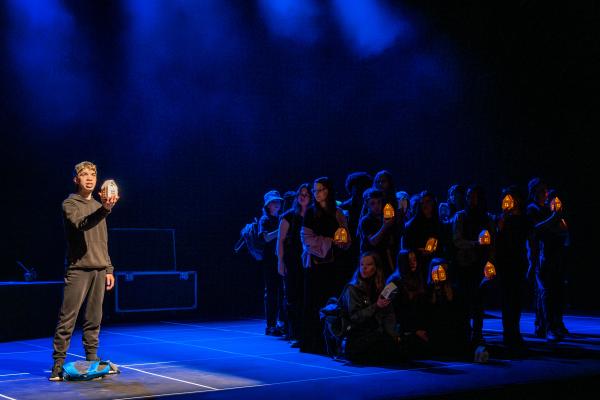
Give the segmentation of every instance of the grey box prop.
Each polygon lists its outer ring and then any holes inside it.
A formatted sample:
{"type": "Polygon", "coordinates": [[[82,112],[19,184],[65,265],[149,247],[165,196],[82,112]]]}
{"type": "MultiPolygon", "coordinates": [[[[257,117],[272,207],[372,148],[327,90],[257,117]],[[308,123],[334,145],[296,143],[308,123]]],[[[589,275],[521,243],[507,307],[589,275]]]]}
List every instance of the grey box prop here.
{"type": "Polygon", "coordinates": [[[185,310],[193,310],[197,308],[197,276],[196,271],[150,271],[146,272],[116,272],[115,303],[116,312],[122,313],[185,310]]]}

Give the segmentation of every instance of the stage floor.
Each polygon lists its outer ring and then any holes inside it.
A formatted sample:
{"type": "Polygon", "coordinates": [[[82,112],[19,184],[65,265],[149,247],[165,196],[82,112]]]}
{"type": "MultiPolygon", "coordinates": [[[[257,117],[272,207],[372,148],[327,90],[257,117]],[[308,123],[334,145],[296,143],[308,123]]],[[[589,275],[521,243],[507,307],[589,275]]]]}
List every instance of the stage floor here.
{"type": "MultiPolygon", "coordinates": [[[[232,398],[335,399],[416,398],[420,397],[481,398],[483,393],[494,398],[535,398],[541,386],[551,391],[559,387],[570,395],[582,393],[600,377],[600,317],[570,316],[564,319],[573,336],[559,344],[551,345],[532,337],[533,315],[525,314],[522,321],[525,337],[530,345],[530,353],[523,357],[506,357],[499,347],[495,358],[486,364],[476,364],[464,361],[418,360],[387,367],[346,365],[326,357],[300,353],[282,339],[264,336],[264,321],[251,319],[217,322],[166,321],[154,323],[106,326],[102,331],[100,355],[120,365],[122,373],[98,381],[78,382],[51,382],[47,380],[51,363],[51,338],[0,343],[0,399],[130,399],[169,396],[176,398],[232,398]]],[[[485,320],[486,339],[491,345],[501,343],[501,321],[494,317],[485,320]]],[[[78,331],[74,337],[68,361],[82,359],[81,335],[78,331]]]]}

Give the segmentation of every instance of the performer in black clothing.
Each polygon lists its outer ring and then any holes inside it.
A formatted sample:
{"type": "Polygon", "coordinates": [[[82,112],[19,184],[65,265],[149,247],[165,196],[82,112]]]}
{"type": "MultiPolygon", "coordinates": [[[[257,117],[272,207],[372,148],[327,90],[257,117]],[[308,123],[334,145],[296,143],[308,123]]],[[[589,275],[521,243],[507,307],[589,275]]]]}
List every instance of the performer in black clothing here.
{"type": "Polygon", "coordinates": [[[375,362],[398,361],[401,356],[400,338],[395,329],[395,322],[394,313],[389,300],[381,297],[381,292],[385,285],[383,274],[378,254],[373,252],[368,252],[361,255],[360,260],[360,265],[351,281],[346,287],[340,299],[341,306],[349,317],[351,326],[348,336],[344,341],[343,351],[346,358],[351,361],[358,362],[375,362]]]}
{"type": "Polygon", "coordinates": [[[527,214],[534,226],[534,240],[530,241],[529,264],[528,276],[535,274],[536,290],[536,311],[535,332],[538,337],[545,337],[549,341],[560,341],[567,332],[562,321],[564,302],[563,294],[564,288],[565,258],[566,246],[568,242],[568,227],[561,208],[553,206],[549,199],[549,195],[546,183],[538,178],[534,178],[529,183],[529,197],[531,202],[527,209],[527,214]]]}
{"type": "Polygon", "coordinates": [[[511,186],[503,190],[501,199],[502,211],[497,220],[497,231],[495,247],[496,253],[496,264],[502,299],[502,311],[503,337],[505,345],[515,348],[523,347],[524,343],[520,330],[520,322],[522,302],[528,264],[527,253],[527,242],[533,233],[531,221],[525,214],[522,199],[515,187],[511,186]]]}
{"type": "MultiPolygon", "coordinates": [[[[417,254],[419,265],[428,266],[432,258],[443,255],[446,244],[444,240],[442,225],[439,220],[437,202],[435,197],[431,192],[425,191],[420,194],[419,206],[417,209],[417,214],[406,223],[404,235],[402,238],[402,248],[414,251],[417,254]],[[432,250],[427,248],[427,242],[433,238],[436,242],[436,248],[432,250]]],[[[422,276],[424,281],[426,280],[427,268],[425,267],[421,269],[422,276]]]]}
{"type": "Polygon", "coordinates": [[[262,265],[264,278],[265,290],[264,300],[266,323],[265,335],[281,336],[284,333],[282,328],[277,325],[278,319],[284,319],[281,311],[283,308],[283,290],[282,279],[278,273],[278,260],[276,254],[276,239],[278,235],[279,221],[278,214],[282,204],[283,199],[277,191],[273,190],[266,193],[264,197],[263,215],[259,221],[259,234],[262,238],[265,244],[263,255],[262,265]]]}
{"type": "MultiPolygon", "coordinates": [[[[358,226],[364,204],[363,199],[363,193],[373,185],[373,178],[365,172],[355,172],[348,175],[345,184],[346,192],[351,196],[340,204],[340,208],[347,212],[348,224],[350,233],[355,240],[358,226]]],[[[355,261],[359,258],[357,253],[357,259],[355,261]]]]}
{"type": "Polygon", "coordinates": [[[493,218],[487,211],[487,206],[483,189],[478,186],[470,186],[467,191],[466,198],[466,208],[456,214],[453,224],[453,240],[457,250],[455,274],[464,304],[472,321],[472,339],[473,343],[483,342],[482,327],[483,329],[483,314],[484,316],[482,281],[484,277],[484,267],[488,261],[493,261],[493,248],[495,232],[493,218]],[[486,231],[490,239],[489,245],[480,239],[482,231],[486,231]]]}
{"type": "Polygon", "coordinates": [[[396,198],[398,202],[398,210],[400,213],[403,221],[408,221],[410,218],[410,212],[409,208],[410,202],[410,198],[409,194],[405,191],[399,191],[397,192],[396,193],[396,198]]]}
{"type": "Polygon", "coordinates": [[[395,265],[394,261],[397,245],[395,241],[398,236],[399,227],[398,218],[384,218],[383,211],[383,193],[379,190],[371,188],[364,192],[364,202],[368,210],[367,214],[361,218],[358,228],[357,235],[360,242],[360,250],[362,254],[368,251],[373,251],[377,252],[382,263],[385,278],[391,274],[395,265]]]}
{"type": "Polygon", "coordinates": [[[439,211],[440,219],[442,223],[451,223],[452,220],[457,212],[464,209],[465,195],[465,190],[464,186],[457,184],[453,184],[448,190],[448,196],[447,201],[439,204],[439,211]]]}
{"type": "Polygon", "coordinates": [[[427,310],[426,282],[425,277],[427,273],[427,266],[420,265],[416,253],[410,250],[403,249],[399,253],[397,259],[397,264],[395,272],[388,278],[387,283],[393,283],[398,287],[398,291],[393,300],[393,306],[397,322],[398,322],[400,334],[404,336],[416,336],[417,340],[411,342],[412,344],[420,348],[418,353],[429,340],[427,329],[428,323],[427,310]],[[424,273],[421,271],[425,269],[424,273]]]}
{"type": "Polygon", "coordinates": [[[373,179],[367,172],[353,172],[347,176],[345,184],[346,192],[351,197],[342,202],[339,207],[343,210],[347,217],[347,221],[350,235],[351,235],[352,243],[347,251],[341,256],[345,258],[344,263],[350,265],[355,265],[358,261],[360,253],[360,240],[357,240],[357,231],[364,203],[363,196],[364,191],[371,187],[373,183],[373,179]]]}
{"type": "Polygon", "coordinates": [[[427,297],[429,306],[427,312],[427,330],[429,338],[429,344],[432,354],[456,356],[472,356],[474,348],[470,341],[470,334],[469,319],[455,284],[454,279],[447,260],[440,258],[433,258],[428,268],[427,297]]]}
{"type": "Polygon", "coordinates": [[[301,230],[304,216],[312,199],[309,184],[302,184],[298,189],[291,209],[282,215],[279,226],[278,247],[278,272],[284,279],[284,287],[288,325],[288,338],[293,342],[292,347],[300,347],[302,329],[302,312],[304,300],[304,269],[302,265],[302,251],[301,230]]]}
{"type": "Polygon", "coordinates": [[[63,299],[53,343],[53,355],[54,363],[49,381],[62,381],[62,370],[78,315],[83,303],[86,302],[83,330],[83,343],[87,360],[93,361],[98,359],[99,334],[102,317],[102,307],[105,290],[111,290],[114,285],[113,266],[108,253],[108,239],[106,219],[119,198],[117,194],[109,197],[107,193],[100,193],[101,203],[97,202],[92,195],[97,183],[97,166],[90,162],[85,161],[75,165],[73,181],[76,186],[76,193],[70,195],[62,204],[64,225],[67,242],[67,266],[64,279],[65,283],[63,299]]]}
{"type": "Polygon", "coordinates": [[[307,210],[303,220],[303,226],[301,232],[303,247],[303,265],[306,269],[305,273],[304,312],[303,325],[304,329],[303,338],[300,349],[304,352],[325,353],[325,346],[319,314],[320,308],[324,306],[330,297],[338,297],[348,279],[348,271],[352,270],[343,263],[344,258],[339,254],[348,249],[351,244],[350,236],[348,232],[347,220],[341,209],[337,208],[333,186],[329,178],[323,177],[314,181],[313,188],[314,202],[307,210]],[[335,234],[339,227],[345,228],[348,235],[348,242],[335,241],[335,234]]]}

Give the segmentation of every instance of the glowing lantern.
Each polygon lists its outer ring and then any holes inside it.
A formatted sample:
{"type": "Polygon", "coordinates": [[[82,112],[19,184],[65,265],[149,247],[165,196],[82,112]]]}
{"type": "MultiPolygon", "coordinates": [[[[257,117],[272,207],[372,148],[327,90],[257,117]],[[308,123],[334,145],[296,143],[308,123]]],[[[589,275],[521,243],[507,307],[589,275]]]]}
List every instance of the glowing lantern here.
{"type": "Polygon", "coordinates": [[[387,203],[384,207],[383,211],[383,215],[384,219],[391,219],[395,217],[395,211],[393,207],[390,203],[387,203]]]}
{"type": "Polygon", "coordinates": [[[437,249],[438,244],[438,240],[435,238],[429,238],[426,243],[424,251],[427,253],[432,253],[436,251],[437,249]]]}
{"type": "Polygon", "coordinates": [[[493,279],[496,275],[496,272],[495,267],[492,263],[488,261],[485,266],[484,269],[484,274],[485,278],[489,280],[493,279]]]}
{"type": "Polygon", "coordinates": [[[482,245],[490,245],[491,243],[491,236],[488,230],[484,230],[480,233],[479,238],[479,243],[482,245]]]}
{"type": "Polygon", "coordinates": [[[341,226],[336,231],[334,235],[334,241],[341,244],[345,244],[349,243],[349,236],[348,231],[345,227],[341,226]]]}
{"type": "Polygon", "coordinates": [[[113,180],[107,180],[102,184],[101,189],[101,196],[104,198],[118,197],[118,187],[115,181],[113,180]]]}
{"type": "Polygon", "coordinates": [[[434,266],[431,272],[431,276],[432,280],[434,283],[438,283],[445,282],[447,278],[446,269],[445,265],[441,264],[441,265],[434,266]]]}
{"type": "Polygon", "coordinates": [[[561,200],[557,197],[554,197],[550,203],[550,205],[551,211],[556,212],[560,212],[562,209],[562,204],[561,200]]]}
{"type": "Polygon", "coordinates": [[[514,209],[515,205],[515,201],[512,195],[508,194],[503,198],[502,203],[502,209],[504,212],[508,212],[514,209]]]}

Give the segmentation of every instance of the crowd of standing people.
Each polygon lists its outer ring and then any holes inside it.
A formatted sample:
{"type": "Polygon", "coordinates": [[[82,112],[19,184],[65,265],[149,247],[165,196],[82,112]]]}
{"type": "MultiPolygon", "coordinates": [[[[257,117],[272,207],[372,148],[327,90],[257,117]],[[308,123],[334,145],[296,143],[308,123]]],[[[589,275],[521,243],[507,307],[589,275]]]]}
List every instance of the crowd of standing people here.
{"type": "Polygon", "coordinates": [[[425,191],[412,195],[397,189],[390,171],[380,171],[373,177],[364,172],[351,173],[346,180],[347,199],[338,202],[332,180],[325,176],[301,185],[295,192],[286,192],[283,197],[274,189],[265,194],[263,212],[258,224],[265,289],[266,335],[287,337],[300,351],[323,354],[327,349],[321,310],[333,297],[350,323],[341,350],[346,359],[378,361],[413,354],[467,354],[485,343],[483,332],[484,306],[491,282],[497,282],[501,296],[504,345],[510,348],[519,349],[526,347],[519,327],[525,288],[533,286],[535,291],[535,335],[553,342],[562,340],[568,333],[563,321],[566,262],[566,251],[569,245],[568,223],[556,190],[550,190],[543,180],[536,178],[529,180],[526,198],[513,186],[504,188],[500,197],[490,203],[481,185],[451,185],[446,201],[439,203],[433,192],[425,191]]]}

